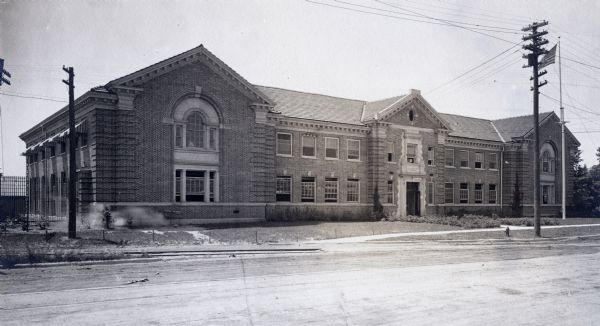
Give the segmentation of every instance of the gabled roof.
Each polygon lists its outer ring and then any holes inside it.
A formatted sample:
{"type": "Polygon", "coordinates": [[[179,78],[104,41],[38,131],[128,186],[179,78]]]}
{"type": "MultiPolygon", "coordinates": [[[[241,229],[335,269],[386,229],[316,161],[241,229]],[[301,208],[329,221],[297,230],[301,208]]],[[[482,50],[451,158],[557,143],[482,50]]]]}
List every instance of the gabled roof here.
{"type": "Polygon", "coordinates": [[[502,142],[501,138],[494,128],[490,120],[481,119],[445,113],[438,113],[448,124],[451,129],[450,136],[495,141],[502,142]]]}
{"type": "MultiPolygon", "coordinates": [[[[518,137],[524,137],[533,131],[533,115],[527,115],[523,116],[519,116],[496,120],[493,121],[494,126],[495,126],[499,133],[505,141],[509,141],[513,138],[518,137]]],[[[539,121],[540,125],[549,117],[555,112],[545,112],[539,114],[539,121]]]]}
{"type": "Polygon", "coordinates": [[[406,96],[404,95],[397,96],[388,98],[376,101],[368,102],[365,103],[364,109],[361,120],[364,121],[373,120],[379,113],[384,111],[400,101],[400,100],[406,96]]]}
{"type": "Polygon", "coordinates": [[[275,102],[274,110],[286,116],[296,118],[333,122],[357,125],[364,125],[361,121],[361,115],[365,102],[363,101],[323,95],[283,89],[279,88],[255,85],[255,87],[275,102]]]}
{"type": "Polygon", "coordinates": [[[199,46],[134,72],[114,80],[106,84],[107,89],[116,86],[125,86],[127,87],[136,86],[149,79],[173,70],[203,57],[210,63],[209,67],[213,69],[217,72],[227,77],[248,94],[253,96],[264,104],[273,105],[269,98],[263,94],[250,83],[230,67],[209,51],[201,44],[199,46]]]}

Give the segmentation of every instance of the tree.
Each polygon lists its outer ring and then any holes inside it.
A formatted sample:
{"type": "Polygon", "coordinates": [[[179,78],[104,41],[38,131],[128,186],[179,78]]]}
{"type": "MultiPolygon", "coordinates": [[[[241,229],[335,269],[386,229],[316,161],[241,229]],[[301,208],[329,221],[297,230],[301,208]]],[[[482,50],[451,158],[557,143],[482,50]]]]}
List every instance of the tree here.
{"type": "Polygon", "coordinates": [[[513,190],[511,207],[512,209],[512,215],[515,216],[522,216],[522,195],[520,190],[519,181],[519,175],[517,172],[514,186],[513,190]]]}
{"type": "Polygon", "coordinates": [[[600,216],[600,147],[595,154],[599,161],[599,165],[595,165],[588,169],[586,165],[581,165],[581,151],[577,150],[573,155],[574,182],[573,193],[573,198],[569,210],[571,215],[588,216],[600,216]]]}
{"type": "Polygon", "coordinates": [[[386,217],[384,211],[382,203],[381,205],[380,197],[377,185],[376,185],[374,190],[373,203],[373,209],[372,218],[376,220],[379,220],[386,217]]]}

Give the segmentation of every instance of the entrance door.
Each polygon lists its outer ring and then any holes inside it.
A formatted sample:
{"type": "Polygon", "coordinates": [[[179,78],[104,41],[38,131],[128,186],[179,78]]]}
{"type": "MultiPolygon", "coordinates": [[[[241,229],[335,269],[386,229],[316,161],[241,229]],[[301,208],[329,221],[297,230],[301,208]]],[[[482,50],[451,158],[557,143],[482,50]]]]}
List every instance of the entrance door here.
{"type": "Polygon", "coordinates": [[[420,216],[420,199],[419,182],[407,182],[406,197],[406,209],[407,215],[420,216]]]}

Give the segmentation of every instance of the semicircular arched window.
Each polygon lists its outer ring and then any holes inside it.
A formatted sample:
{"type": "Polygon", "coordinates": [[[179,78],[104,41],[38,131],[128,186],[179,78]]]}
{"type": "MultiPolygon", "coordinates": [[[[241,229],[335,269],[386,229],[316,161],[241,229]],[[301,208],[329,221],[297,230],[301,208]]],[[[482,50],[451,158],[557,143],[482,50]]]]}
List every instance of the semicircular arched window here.
{"type": "Polygon", "coordinates": [[[203,118],[200,112],[194,111],[187,117],[186,124],[186,146],[189,147],[201,148],[205,147],[204,144],[204,125],[203,118]]]}

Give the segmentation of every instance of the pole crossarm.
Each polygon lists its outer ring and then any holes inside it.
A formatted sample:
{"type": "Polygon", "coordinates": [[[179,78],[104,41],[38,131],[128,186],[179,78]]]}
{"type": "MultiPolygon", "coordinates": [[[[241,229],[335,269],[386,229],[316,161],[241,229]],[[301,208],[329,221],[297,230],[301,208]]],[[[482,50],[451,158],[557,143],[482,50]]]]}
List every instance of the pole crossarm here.
{"type": "Polygon", "coordinates": [[[522,67],[527,68],[531,67],[533,71],[533,76],[529,79],[533,81],[531,89],[533,92],[533,119],[534,139],[533,162],[533,172],[534,176],[533,185],[533,198],[534,232],[536,237],[541,237],[540,216],[540,152],[539,119],[539,88],[547,84],[546,80],[540,83],[539,78],[547,73],[547,71],[539,71],[539,56],[549,53],[542,47],[547,44],[549,40],[542,38],[549,33],[546,31],[538,31],[538,28],[548,25],[548,21],[535,22],[523,28],[522,31],[530,33],[522,37],[523,41],[531,41],[522,48],[531,52],[522,57],[527,60],[527,64],[522,67]]]}

